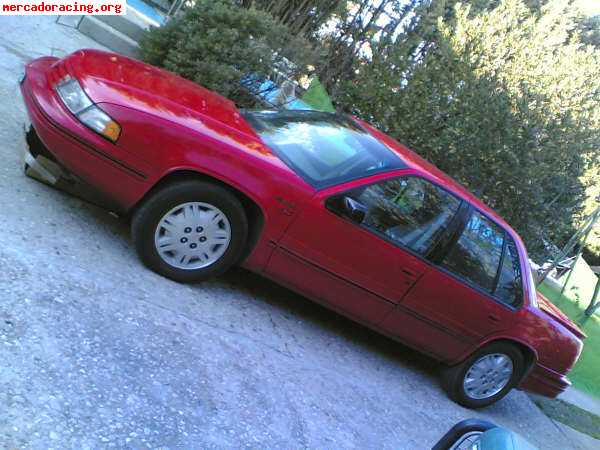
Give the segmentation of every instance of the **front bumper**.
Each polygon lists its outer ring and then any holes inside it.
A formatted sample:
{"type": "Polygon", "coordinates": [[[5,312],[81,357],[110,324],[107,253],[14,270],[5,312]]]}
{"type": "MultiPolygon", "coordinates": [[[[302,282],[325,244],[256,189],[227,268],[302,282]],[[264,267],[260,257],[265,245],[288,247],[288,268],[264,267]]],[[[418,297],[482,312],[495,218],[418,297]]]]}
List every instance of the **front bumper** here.
{"type": "MultiPolygon", "coordinates": [[[[91,187],[96,193],[94,203],[99,203],[103,206],[117,212],[126,212],[140,197],[140,192],[144,192],[148,189],[145,175],[121,163],[119,159],[119,152],[123,153],[122,149],[100,137],[79,122],[66,109],[48,82],[47,74],[56,58],[41,58],[28,64],[25,68],[25,76],[20,85],[21,92],[32,128],[42,147],[47,154],[43,155],[58,166],[61,174],[69,174],[69,178],[91,187]]],[[[34,152],[25,155],[26,161],[39,176],[44,170],[43,166],[40,170],[39,164],[41,160],[34,152]],[[33,160],[39,160],[37,165],[33,160]]],[[[52,179],[58,174],[52,170],[46,170],[41,180],[53,185],[52,179]]],[[[47,169],[50,165],[41,163],[47,169]]]]}
{"type": "MultiPolygon", "coordinates": [[[[47,150],[43,148],[43,145],[36,134],[30,119],[30,115],[27,107],[27,103],[24,100],[24,105],[27,111],[23,125],[24,135],[24,142],[22,154],[22,161],[25,173],[29,176],[52,186],[56,186],[60,179],[62,174],[60,167],[56,165],[52,158],[48,160],[48,156],[47,150]]],[[[23,84],[26,78],[26,71],[24,66],[19,75],[18,80],[19,87],[23,84]]]]}
{"type": "Polygon", "coordinates": [[[538,364],[537,363],[527,377],[523,380],[518,388],[548,397],[553,398],[565,391],[571,384],[567,377],[550,369],[538,364]]]}
{"type": "Polygon", "coordinates": [[[70,172],[58,162],[40,140],[34,128],[30,127],[25,134],[26,146],[24,152],[24,156],[25,172],[27,176],[42,182],[64,192],[111,211],[118,211],[113,202],[92,186],[70,172]]]}

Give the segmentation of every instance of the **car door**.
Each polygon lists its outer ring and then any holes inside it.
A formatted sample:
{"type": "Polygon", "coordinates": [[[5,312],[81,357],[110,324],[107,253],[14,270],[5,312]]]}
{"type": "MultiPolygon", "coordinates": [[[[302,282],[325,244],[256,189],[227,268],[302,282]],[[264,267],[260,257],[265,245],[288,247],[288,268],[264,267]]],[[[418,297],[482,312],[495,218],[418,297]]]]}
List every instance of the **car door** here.
{"type": "Polygon", "coordinates": [[[380,324],[417,281],[430,268],[424,258],[432,250],[459,209],[460,201],[423,178],[408,175],[367,181],[349,189],[348,184],[319,191],[310,204],[297,217],[278,244],[266,268],[267,275],[350,316],[372,325],[380,324]]]}
{"type": "Polygon", "coordinates": [[[514,320],[516,308],[521,304],[523,294],[519,261],[515,244],[508,233],[482,213],[471,208],[463,229],[432,269],[421,277],[402,303],[402,309],[398,308],[389,315],[382,326],[387,332],[397,335],[404,333],[404,323],[407,312],[417,314],[447,335],[445,339],[430,340],[421,344],[431,352],[444,359],[451,360],[457,358],[486,336],[510,327],[514,320]]]}

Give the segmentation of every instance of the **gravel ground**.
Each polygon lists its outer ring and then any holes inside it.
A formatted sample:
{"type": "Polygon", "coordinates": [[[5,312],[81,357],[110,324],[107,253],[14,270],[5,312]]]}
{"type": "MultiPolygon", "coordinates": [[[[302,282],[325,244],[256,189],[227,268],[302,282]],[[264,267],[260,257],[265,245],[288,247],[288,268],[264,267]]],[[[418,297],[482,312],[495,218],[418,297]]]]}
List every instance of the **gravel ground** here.
{"type": "Polygon", "coordinates": [[[54,24],[52,17],[25,18],[1,17],[3,40],[0,44],[0,265],[0,448],[267,448],[362,448],[427,449],[454,423],[468,417],[482,417],[512,428],[543,449],[585,448],[540,412],[523,392],[513,392],[498,404],[480,412],[468,411],[448,400],[438,384],[434,362],[338,316],[285,289],[242,270],[235,270],[221,279],[196,286],[179,285],[145,270],[136,258],[126,225],[103,211],[25,177],[21,169],[23,107],[15,84],[18,73],[25,60],[43,54],[61,54],[82,47],[98,46],[73,30],[54,24]]]}

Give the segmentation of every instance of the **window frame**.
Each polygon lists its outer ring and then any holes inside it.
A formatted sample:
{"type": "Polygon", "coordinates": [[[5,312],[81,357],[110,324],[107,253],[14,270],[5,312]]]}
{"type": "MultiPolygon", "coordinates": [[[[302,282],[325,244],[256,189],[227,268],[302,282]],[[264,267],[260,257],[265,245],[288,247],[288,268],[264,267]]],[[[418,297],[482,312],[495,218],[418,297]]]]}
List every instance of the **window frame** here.
{"type": "MultiPolygon", "coordinates": [[[[507,306],[519,309],[523,305],[525,296],[524,283],[524,278],[521,261],[521,257],[519,253],[517,244],[513,237],[507,231],[504,227],[500,227],[504,233],[504,238],[501,258],[494,285],[494,294],[497,292],[501,276],[503,265],[505,261],[505,258],[510,258],[510,254],[508,250],[508,239],[512,241],[516,251],[516,256],[520,274],[521,294],[516,305],[511,305],[503,301],[499,296],[493,295],[494,298],[507,306]]],[[[511,265],[514,263],[510,260],[511,265]]]]}
{"type": "Polygon", "coordinates": [[[441,254],[435,264],[436,268],[444,273],[449,275],[497,303],[514,312],[522,308],[524,304],[525,292],[521,257],[518,251],[518,247],[514,239],[505,228],[487,214],[474,206],[470,203],[465,201],[468,206],[467,212],[463,215],[458,232],[454,234],[441,254]],[[448,254],[453,246],[457,244],[471,218],[476,212],[499,228],[503,234],[503,243],[501,255],[494,279],[493,290],[489,292],[483,288],[458,274],[442,266],[441,263],[448,254]],[[504,259],[507,255],[507,239],[511,239],[517,249],[517,255],[519,267],[521,274],[521,294],[518,302],[514,305],[508,304],[495,294],[497,290],[504,259]]]}
{"type": "Polygon", "coordinates": [[[506,229],[486,213],[478,208],[461,196],[451,191],[437,182],[421,174],[407,173],[384,178],[355,187],[346,189],[331,195],[324,199],[324,207],[337,217],[349,222],[374,236],[383,240],[449,276],[486,297],[490,300],[513,312],[520,310],[525,302],[525,287],[522,261],[516,241],[506,229]],[[384,234],[365,225],[357,223],[341,214],[336,209],[331,207],[334,199],[346,196],[358,187],[366,188],[372,185],[400,178],[407,178],[416,177],[429,183],[459,200],[459,208],[438,241],[426,255],[420,254],[396,241],[384,234]],[[489,292],[459,275],[443,267],[441,263],[462,235],[470,219],[476,211],[499,228],[503,233],[504,238],[501,257],[494,281],[493,291],[489,292]],[[494,294],[497,288],[503,261],[506,254],[507,237],[513,241],[517,250],[517,255],[521,277],[521,292],[520,301],[515,305],[511,305],[503,301],[494,294]]]}
{"type": "Polygon", "coordinates": [[[358,227],[408,253],[430,265],[437,266],[433,260],[433,255],[440,252],[439,247],[448,243],[448,235],[456,233],[456,229],[460,224],[459,217],[468,204],[463,198],[436,182],[419,174],[409,173],[405,174],[400,174],[366,183],[328,196],[324,201],[325,208],[340,218],[349,222],[358,227]],[[411,178],[409,177],[417,178],[430,184],[442,191],[456,198],[459,202],[458,208],[449,222],[446,230],[441,234],[439,239],[425,255],[417,252],[404,245],[387,235],[364,224],[355,222],[341,214],[333,207],[334,199],[340,198],[346,196],[350,193],[358,188],[367,188],[373,185],[383,183],[401,178],[411,178]]]}

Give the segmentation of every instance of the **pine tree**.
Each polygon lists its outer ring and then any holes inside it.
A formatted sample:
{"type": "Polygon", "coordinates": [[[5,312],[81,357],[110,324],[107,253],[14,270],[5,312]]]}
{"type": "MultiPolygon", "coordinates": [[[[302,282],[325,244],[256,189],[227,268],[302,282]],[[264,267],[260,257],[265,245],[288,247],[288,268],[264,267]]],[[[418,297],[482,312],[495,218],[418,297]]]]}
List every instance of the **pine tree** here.
{"type": "Polygon", "coordinates": [[[553,0],[540,7],[532,7],[519,0],[503,0],[493,10],[485,7],[474,10],[465,4],[457,4],[451,15],[438,13],[435,22],[429,16],[427,34],[400,37],[359,66],[357,78],[344,86],[337,100],[353,112],[375,123],[475,191],[492,207],[498,210],[525,238],[534,256],[543,257],[543,239],[560,242],[570,234],[585,201],[586,180],[581,175],[598,162],[600,146],[600,56],[596,48],[582,44],[576,31],[576,18],[567,1],[553,0]]]}

